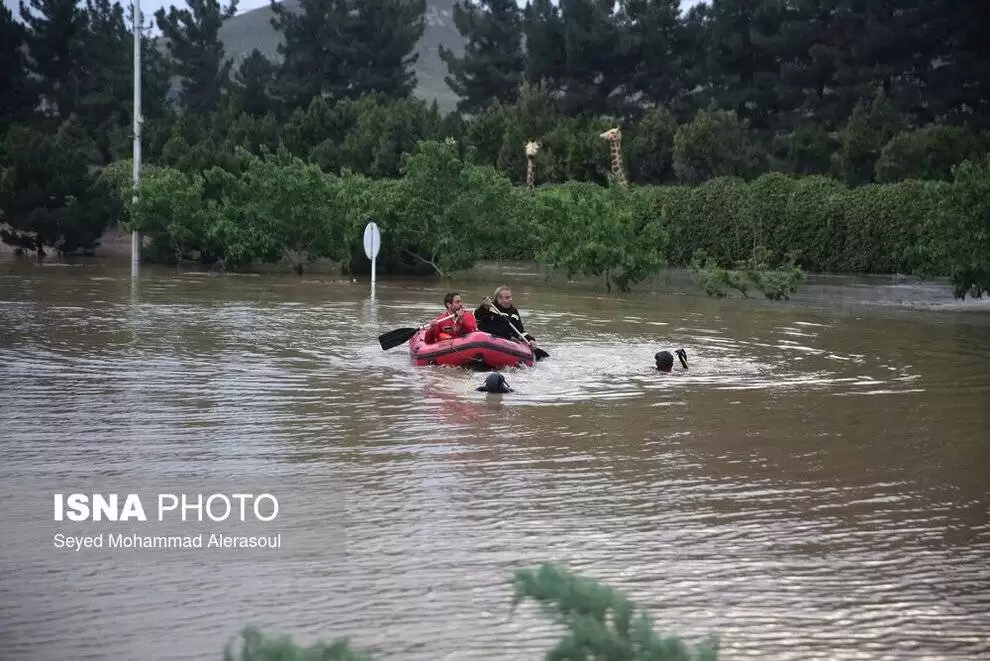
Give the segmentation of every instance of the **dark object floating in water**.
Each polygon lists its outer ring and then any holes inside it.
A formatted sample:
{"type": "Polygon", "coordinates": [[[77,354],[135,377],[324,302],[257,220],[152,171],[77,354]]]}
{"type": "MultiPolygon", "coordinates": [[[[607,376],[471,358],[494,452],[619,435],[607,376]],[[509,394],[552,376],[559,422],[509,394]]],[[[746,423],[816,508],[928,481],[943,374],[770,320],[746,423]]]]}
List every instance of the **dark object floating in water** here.
{"type": "MultiPolygon", "coordinates": [[[[662,372],[671,372],[673,365],[673,354],[665,350],[656,353],[654,357],[656,365],[656,369],[662,372]]],[[[684,370],[688,368],[686,353],[685,349],[677,349],[675,352],[684,370]]]]}
{"type": "Polygon", "coordinates": [[[494,372],[487,376],[484,385],[477,387],[477,391],[493,393],[510,393],[515,391],[509,385],[502,374],[494,372]]]}

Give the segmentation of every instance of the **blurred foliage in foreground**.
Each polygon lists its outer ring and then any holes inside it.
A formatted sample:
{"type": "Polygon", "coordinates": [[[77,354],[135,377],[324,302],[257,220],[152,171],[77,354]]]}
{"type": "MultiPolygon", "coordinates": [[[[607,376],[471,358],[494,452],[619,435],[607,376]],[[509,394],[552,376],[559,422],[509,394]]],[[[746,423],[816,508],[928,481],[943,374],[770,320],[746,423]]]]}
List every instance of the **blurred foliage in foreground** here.
{"type": "MultiPolygon", "coordinates": [[[[716,661],[718,657],[718,641],[712,637],[693,649],[677,637],[663,637],[654,632],[652,619],[619,591],[560,567],[546,564],[536,569],[519,569],[511,577],[514,590],[512,609],[528,599],[537,603],[543,613],[563,628],[562,638],[545,655],[546,661],[716,661]]],[[[370,652],[355,649],[348,638],[339,638],[329,643],[321,642],[302,648],[286,636],[267,637],[256,629],[250,628],[242,633],[239,650],[228,644],[224,653],[224,661],[374,661],[370,652]]]]}

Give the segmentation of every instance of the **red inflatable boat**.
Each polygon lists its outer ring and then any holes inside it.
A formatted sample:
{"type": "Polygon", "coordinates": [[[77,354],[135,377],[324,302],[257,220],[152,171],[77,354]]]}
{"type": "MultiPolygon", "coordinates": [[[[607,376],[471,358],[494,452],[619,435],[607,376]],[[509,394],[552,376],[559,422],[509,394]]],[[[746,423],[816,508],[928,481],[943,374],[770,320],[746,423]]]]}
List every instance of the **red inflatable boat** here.
{"type": "Polygon", "coordinates": [[[523,342],[503,339],[479,331],[457,338],[428,344],[424,342],[425,330],[420,330],[409,340],[410,356],[416,366],[441,365],[476,368],[483,370],[496,370],[508,367],[523,366],[533,366],[535,361],[534,353],[531,347],[523,342]]]}

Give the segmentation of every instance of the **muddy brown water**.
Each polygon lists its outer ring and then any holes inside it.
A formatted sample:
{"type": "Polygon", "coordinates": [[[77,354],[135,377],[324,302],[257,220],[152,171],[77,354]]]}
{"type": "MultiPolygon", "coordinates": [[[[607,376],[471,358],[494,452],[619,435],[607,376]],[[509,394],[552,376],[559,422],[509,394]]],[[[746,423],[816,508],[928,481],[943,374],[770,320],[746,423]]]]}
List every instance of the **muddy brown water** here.
{"type": "MultiPolygon", "coordinates": [[[[0,267],[0,502],[17,504],[29,484],[87,475],[109,490],[124,478],[198,480],[206,493],[261,474],[291,480],[307,493],[307,512],[287,512],[279,530],[306,545],[309,557],[205,554],[180,562],[163,555],[53,552],[50,521],[36,522],[46,539],[9,519],[0,538],[0,659],[221,659],[222,647],[248,623],[307,643],[345,634],[383,659],[540,659],[558,632],[531,607],[510,615],[509,572],[551,560],[618,587],[649,609],[658,630],[695,640],[718,634],[724,659],[990,659],[990,315],[980,311],[889,309],[865,303],[890,301],[890,285],[810,283],[798,302],[717,301],[682,287],[619,297],[517,277],[515,301],[551,359],[506,375],[516,392],[492,397],[475,391],[485,375],[452,369],[412,367],[405,346],[384,353],[374,339],[383,331],[424,321],[438,311],[443,284],[379,281],[372,300],[367,283],[340,282],[325,276],[205,276],[147,269],[133,282],[125,266],[39,266],[18,262],[0,267]],[[655,350],[686,348],[690,369],[662,377],[650,369],[655,350]]],[[[899,288],[927,308],[947,297],[944,289],[899,288]]],[[[473,304],[499,283],[484,278],[457,286],[473,304]]]]}

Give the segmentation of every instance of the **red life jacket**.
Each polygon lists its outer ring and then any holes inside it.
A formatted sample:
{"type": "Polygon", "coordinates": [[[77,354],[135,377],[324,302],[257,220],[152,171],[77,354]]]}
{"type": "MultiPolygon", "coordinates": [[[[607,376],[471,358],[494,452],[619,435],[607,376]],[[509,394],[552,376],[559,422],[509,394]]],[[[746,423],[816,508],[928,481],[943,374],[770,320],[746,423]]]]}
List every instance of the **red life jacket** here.
{"type": "MultiPolygon", "coordinates": [[[[436,324],[428,330],[424,339],[428,343],[432,343],[452,339],[463,336],[478,330],[477,322],[472,312],[466,311],[458,324],[458,319],[447,319],[436,324]]],[[[445,311],[436,315],[435,319],[439,320],[449,316],[449,312],[445,311]]]]}

